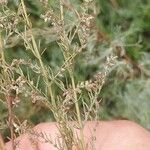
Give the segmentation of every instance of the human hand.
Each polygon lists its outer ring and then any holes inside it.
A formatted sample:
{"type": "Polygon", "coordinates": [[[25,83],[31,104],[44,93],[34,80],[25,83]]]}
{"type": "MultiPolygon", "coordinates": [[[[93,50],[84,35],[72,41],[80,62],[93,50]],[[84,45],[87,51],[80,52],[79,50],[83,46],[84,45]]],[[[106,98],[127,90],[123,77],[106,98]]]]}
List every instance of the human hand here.
{"type": "MultiPolygon", "coordinates": [[[[92,145],[94,145],[96,150],[149,150],[150,148],[150,132],[144,129],[144,128],[133,122],[125,120],[120,120],[116,121],[104,121],[94,122],[94,121],[85,123],[84,132],[85,141],[88,145],[88,150],[92,150],[92,145]],[[93,141],[92,140],[93,135],[96,139],[97,140],[93,141]],[[96,130],[96,132],[93,131],[94,127],[96,130]]],[[[34,150],[32,149],[41,150],[56,150],[58,149],[54,147],[54,145],[48,142],[45,142],[41,139],[35,140],[37,141],[33,144],[32,144],[30,135],[25,134],[27,135],[23,135],[16,139],[19,141],[18,149],[23,150],[34,150]]],[[[59,132],[57,127],[57,123],[42,123],[33,128],[35,131],[39,133],[41,132],[51,136],[51,141],[55,141],[58,136],[59,132]]],[[[6,149],[8,150],[12,150],[11,146],[11,142],[7,142],[9,143],[6,143],[6,149]]],[[[74,131],[77,132],[77,133],[79,137],[79,130],[78,130],[74,128],[74,131]]],[[[77,149],[75,146],[71,149],[77,149]]]]}

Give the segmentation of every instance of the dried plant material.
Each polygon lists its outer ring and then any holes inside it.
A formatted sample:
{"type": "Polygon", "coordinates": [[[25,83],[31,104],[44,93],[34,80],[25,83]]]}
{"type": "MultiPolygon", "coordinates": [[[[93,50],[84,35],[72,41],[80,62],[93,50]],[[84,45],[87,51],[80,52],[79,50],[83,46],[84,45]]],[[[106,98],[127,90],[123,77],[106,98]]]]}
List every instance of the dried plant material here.
{"type": "Polygon", "coordinates": [[[6,0],[0,0],[0,4],[3,5],[5,5],[9,2],[6,0]]]}
{"type": "MultiPolygon", "coordinates": [[[[2,44],[2,51],[0,51],[3,59],[0,63],[0,91],[7,102],[8,113],[8,127],[10,130],[13,148],[20,144],[15,139],[16,136],[24,133],[29,133],[31,143],[35,148],[38,141],[43,142],[50,143],[59,150],[70,150],[75,146],[80,150],[86,150],[88,146],[85,142],[83,131],[85,122],[89,120],[98,120],[101,100],[100,94],[101,90],[105,83],[108,75],[116,62],[116,56],[113,55],[113,48],[109,44],[112,55],[106,55],[106,60],[103,64],[103,69],[95,71],[89,78],[82,81],[76,77],[76,70],[84,65],[77,60],[80,59],[85,60],[85,54],[88,50],[91,40],[95,39],[96,35],[96,31],[93,23],[95,20],[96,13],[90,5],[94,5],[91,0],[83,2],[81,6],[78,8],[74,5],[66,1],[60,0],[58,4],[57,8],[49,7],[49,2],[46,0],[39,1],[43,9],[39,16],[39,21],[44,24],[44,28],[40,29],[40,23],[38,29],[34,24],[32,16],[28,11],[30,11],[26,5],[24,0],[22,0],[16,12],[10,10],[8,6],[4,11],[0,13],[0,28],[4,33],[2,44]],[[52,137],[46,133],[39,133],[32,130],[28,124],[26,116],[19,118],[18,109],[28,111],[29,106],[29,113],[42,111],[43,108],[50,112],[58,124],[57,127],[60,133],[56,139],[52,140],[52,137]],[[22,57],[10,59],[12,60],[7,62],[6,54],[2,52],[12,47],[21,50],[22,57]],[[80,131],[78,137],[74,134],[73,128],[80,131]],[[69,124],[70,121],[75,121],[75,127],[69,124]],[[54,63],[53,58],[53,54],[56,59],[57,64],[54,63]],[[53,50],[53,44],[57,45],[57,48],[53,50]],[[70,19],[66,18],[70,15],[70,19]],[[50,59],[48,61],[43,58],[50,59]],[[47,47],[44,46],[50,43],[47,47]]],[[[90,142],[94,141],[94,135],[90,142]]],[[[91,52],[94,48],[94,45],[91,49],[91,52]]]]}

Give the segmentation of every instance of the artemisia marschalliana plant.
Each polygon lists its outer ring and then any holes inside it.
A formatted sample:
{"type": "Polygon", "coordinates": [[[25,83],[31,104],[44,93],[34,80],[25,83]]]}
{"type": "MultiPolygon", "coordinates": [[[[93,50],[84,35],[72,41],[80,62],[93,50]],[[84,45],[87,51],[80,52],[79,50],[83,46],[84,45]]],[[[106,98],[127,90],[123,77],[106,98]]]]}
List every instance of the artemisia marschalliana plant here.
{"type": "Polygon", "coordinates": [[[112,53],[106,57],[103,70],[99,71],[89,79],[85,81],[80,81],[75,76],[77,65],[76,63],[79,56],[83,59],[88,51],[89,43],[97,38],[96,29],[96,20],[97,12],[95,2],[94,0],[85,0],[78,7],[68,0],[57,0],[52,8],[51,6],[51,2],[47,0],[40,0],[39,2],[44,11],[40,16],[42,22],[49,25],[44,33],[44,29],[34,29],[31,18],[24,0],[21,0],[16,11],[10,9],[7,5],[7,1],[1,1],[0,24],[0,95],[0,100],[7,107],[8,111],[7,126],[10,130],[13,149],[16,149],[19,144],[20,143],[14,139],[20,134],[27,133],[30,135],[32,141],[36,141],[39,137],[52,144],[57,148],[63,150],[71,150],[74,145],[80,150],[88,150],[89,145],[85,144],[83,134],[84,123],[89,120],[98,120],[99,116],[99,106],[101,101],[100,94],[102,88],[105,82],[107,76],[116,62],[116,58],[112,53]],[[22,107],[20,103],[26,99],[30,99],[34,108],[38,104],[39,106],[46,107],[53,115],[57,123],[58,121],[58,127],[61,136],[54,141],[45,133],[38,133],[32,130],[28,124],[27,120],[21,121],[15,112],[16,107],[22,107]],[[50,33],[53,39],[52,39],[57,45],[63,59],[60,66],[53,66],[44,63],[43,53],[46,51],[49,52],[49,48],[42,50],[40,44],[39,34],[43,34],[48,38],[50,33]],[[29,55],[28,59],[24,58],[15,58],[10,62],[6,60],[5,52],[7,49],[15,46],[21,42],[22,44],[22,50],[27,51],[29,55]],[[80,130],[80,139],[75,135],[72,129],[72,121],[74,121],[74,127],[80,130]],[[29,72],[24,70],[29,70],[35,75],[31,77],[29,72]]]}

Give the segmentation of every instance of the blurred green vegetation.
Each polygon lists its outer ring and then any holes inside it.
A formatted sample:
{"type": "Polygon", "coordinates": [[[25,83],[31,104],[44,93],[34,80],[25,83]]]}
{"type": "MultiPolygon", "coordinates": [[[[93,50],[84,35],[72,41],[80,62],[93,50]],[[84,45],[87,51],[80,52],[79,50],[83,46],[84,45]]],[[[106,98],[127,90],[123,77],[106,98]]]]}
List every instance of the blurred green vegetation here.
{"type": "MultiPolygon", "coordinates": [[[[150,85],[150,47],[150,1],[148,0],[97,0],[97,5],[99,12],[96,21],[97,32],[102,33],[104,39],[100,40],[95,44],[90,43],[88,53],[83,53],[83,56],[77,58],[75,76],[77,80],[82,81],[90,78],[96,71],[101,69],[101,60],[100,58],[107,54],[107,48],[111,41],[120,42],[124,49],[124,55],[118,59],[125,61],[127,64],[120,63],[115,67],[109,76],[101,94],[102,97],[100,118],[108,120],[114,118],[125,118],[133,120],[141,124],[150,130],[150,92],[149,93],[150,85]],[[81,59],[86,56],[88,59],[81,59]],[[92,57],[89,60],[88,57],[92,57]]],[[[58,66],[62,63],[62,54],[58,50],[58,46],[53,38],[56,39],[55,33],[52,35],[45,34],[37,31],[37,42],[40,38],[41,46],[41,50],[47,49],[42,56],[43,61],[48,64],[56,71],[58,66]]],[[[51,115],[44,107],[32,105],[27,98],[26,102],[21,102],[22,107],[20,107],[15,111],[22,120],[28,119],[31,123],[36,124],[43,121],[53,120],[51,115]]],[[[45,9],[41,6],[38,0],[26,0],[25,2],[33,24],[33,28],[38,29],[47,29],[50,25],[41,21],[40,16],[45,9]]],[[[5,50],[5,54],[7,62],[10,62],[14,59],[18,58],[31,59],[34,61],[35,58],[28,52],[23,50],[22,46],[22,42],[18,42],[16,45],[10,46],[5,50]]],[[[7,108],[1,104],[0,107],[0,119],[3,120],[7,118],[7,108]]],[[[16,11],[19,4],[19,0],[10,0],[8,5],[12,10],[16,11]]],[[[49,2],[52,7],[57,10],[56,0],[50,0],[49,2]]],[[[79,8],[81,1],[71,0],[72,4],[79,8]]],[[[30,69],[29,70],[25,70],[25,72],[30,74],[30,78],[37,79],[30,69]]],[[[68,20],[72,17],[71,14],[67,14],[68,20]]],[[[20,31],[23,26],[20,25],[20,31]]],[[[42,82],[41,84],[41,90],[42,88],[42,82]]]]}
{"type": "Polygon", "coordinates": [[[99,28],[101,29],[112,39],[116,38],[116,36],[123,39],[123,43],[126,54],[131,60],[127,66],[121,66],[123,65],[118,66],[110,76],[107,83],[103,89],[102,95],[103,99],[103,103],[101,112],[102,118],[106,119],[117,118],[125,118],[133,120],[137,122],[150,129],[149,123],[150,119],[149,111],[150,103],[149,105],[150,99],[149,91],[150,85],[150,74],[149,70],[150,66],[150,46],[149,42],[150,38],[150,22],[147,20],[150,20],[150,1],[146,0],[134,0],[136,1],[125,0],[107,1],[103,0],[99,1],[101,10],[97,20],[99,28]],[[140,71],[137,67],[145,68],[140,71]]]}

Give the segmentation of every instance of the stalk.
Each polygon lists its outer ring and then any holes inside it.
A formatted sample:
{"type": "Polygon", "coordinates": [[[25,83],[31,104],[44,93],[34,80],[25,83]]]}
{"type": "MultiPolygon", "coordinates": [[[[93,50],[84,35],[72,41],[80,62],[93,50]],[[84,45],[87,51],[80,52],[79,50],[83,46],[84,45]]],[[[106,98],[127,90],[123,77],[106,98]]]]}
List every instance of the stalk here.
{"type": "Polygon", "coordinates": [[[80,127],[80,131],[81,143],[83,150],[87,150],[85,148],[85,144],[83,130],[83,126],[81,118],[79,105],[77,96],[76,91],[74,77],[72,72],[70,72],[71,81],[73,89],[74,98],[75,100],[75,106],[77,115],[78,121],[80,127]]]}
{"type": "MultiPolygon", "coordinates": [[[[8,120],[8,124],[11,136],[12,149],[15,150],[15,145],[14,138],[15,140],[14,135],[14,129],[13,124],[14,120],[13,115],[13,107],[12,103],[15,97],[11,96],[9,92],[7,96],[6,96],[8,111],[8,116],[9,116],[8,120]]],[[[3,49],[3,45],[1,37],[1,33],[0,36],[0,60],[2,64],[2,66],[5,66],[6,65],[4,53],[3,49]]],[[[3,71],[3,73],[5,81],[8,81],[9,83],[9,76],[6,71],[3,71]]]]}
{"type": "Polygon", "coordinates": [[[13,113],[13,109],[12,102],[13,102],[15,97],[14,97],[10,95],[8,95],[7,98],[8,112],[9,117],[9,121],[8,122],[11,136],[12,149],[15,150],[15,143],[14,138],[15,140],[14,135],[14,129],[13,124],[14,120],[13,113]]]}
{"type": "MultiPolygon", "coordinates": [[[[80,128],[81,145],[83,150],[85,150],[85,144],[83,130],[83,126],[81,118],[79,104],[78,105],[78,100],[76,92],[75,81],[74,82],[73,70],[69,68],[69,64],[68,67],[68,69],[71,80],[72,88],[73,86],[73,92],[75,104],[76,114],[77,112],[77,117],[80,128]]],[[[62,0],[60,0],[60,15],[62,23],[63,28],[64,26],[64,17],[63,8],[63,4],[62,0]]],[[[63,34],[65,38],[65,30],[63,30],[63,34]]],[[[66,61],[68,57],[64,55],[65,59],[66,61]]]]}
{"type": "MultiPolygon", "coordinates": [[[[35,39],[31,30],[30,30],[31,34],[31,39],[33,47],[33,49],[38,60],[43,74],[45,81],[47,85],[48,91],[50,95],[52,104],[55,108],[56,104],[52,90],[51,83],[49,81],[47,73],[46,68],[45,68],[41,58],[41,56],[38,49],[35,39]]],[[[29,20],[25,6],[24,1],[25,0],[21,0],[21,2],[24,14],[25,19],[27,24],[29,28],[30,29],[31,29],[31,22],[29,20]]]]}

